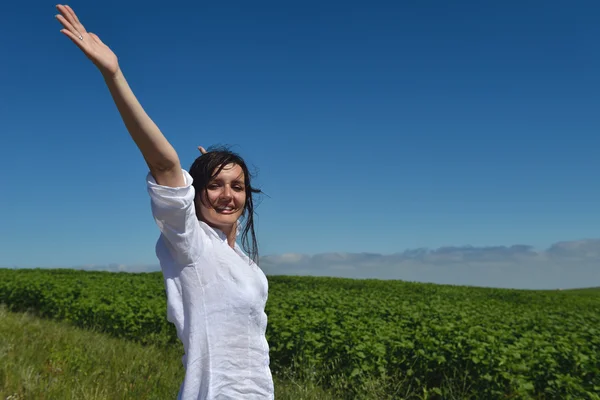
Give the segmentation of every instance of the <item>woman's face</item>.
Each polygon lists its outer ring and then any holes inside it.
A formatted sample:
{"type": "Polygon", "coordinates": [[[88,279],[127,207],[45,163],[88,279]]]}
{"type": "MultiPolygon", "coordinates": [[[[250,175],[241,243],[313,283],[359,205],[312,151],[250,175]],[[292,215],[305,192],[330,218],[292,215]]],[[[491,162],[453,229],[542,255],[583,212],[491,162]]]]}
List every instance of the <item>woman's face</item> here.
{"type": "Polygon", "coordinates": [[[202,192],[200,204],[201,219],[209,225],[217,228],[227,233],[234,227],[237,221],[243,213],[246,200],[245,179],[243,170],[238,164],[228,164],[223,168],[219,174],[208,183],[207,188],[207,194],[202,192]]]}

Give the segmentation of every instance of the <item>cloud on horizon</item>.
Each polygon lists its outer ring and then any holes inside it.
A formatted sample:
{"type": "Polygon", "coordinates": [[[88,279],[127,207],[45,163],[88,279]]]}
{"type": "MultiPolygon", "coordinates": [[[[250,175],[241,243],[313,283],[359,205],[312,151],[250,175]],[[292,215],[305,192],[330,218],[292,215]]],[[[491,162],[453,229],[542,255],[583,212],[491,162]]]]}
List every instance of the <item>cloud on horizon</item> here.
{"type": "Polygon", "coordinates": [[[585,239],[587,240],[557,242],[544,251],[536,251],[532,246],[524,245],[480,247],[466,246],[455,246],[433,249],[421,248],[388,255],[368,253],[325,253],[313,255],[306,255],[293,253],[266,256],[261,259],[261,267],[267,275],[298,275],[335,276],[353,278],[397,279],[411,281],[464,285],[532,289],[578,288],[583,287],[600,286],[600,239],[585,239]]]}
{"type": "MultiPolygon", "coordinates": [[[[436,249],[420,248],[387,255],[372,253],[324,253],[312,255],[293,253],[263,256],[261,260],[261,267],[267,275],[299,275],[328,276],[363,279],[389,279],[446,284],[532,289],[543,289],[572,288],[600,286],[600,239],[588,239],[584,240],[558,242],[539,252],[529,245],[496,246],[484,247],[462,246],[441,247],[436,249]]],[[[72,268],[87,270],[101,270],[115,272],[151,272],[160,270],[158,264],[125,265],[119,264],[107,265],[81,265],[72,268]]]]}

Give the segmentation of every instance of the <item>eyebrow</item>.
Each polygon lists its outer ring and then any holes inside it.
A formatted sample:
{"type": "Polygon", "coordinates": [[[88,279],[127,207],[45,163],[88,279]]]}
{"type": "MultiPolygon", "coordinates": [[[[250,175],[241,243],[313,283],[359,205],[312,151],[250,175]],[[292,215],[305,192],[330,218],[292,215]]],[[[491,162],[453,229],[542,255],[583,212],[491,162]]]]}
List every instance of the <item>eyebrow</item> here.
{"type": "MultiPolygon", "coordinates": [[[[235,179],[231,182],[234,184],[239,184],[244,185],[245,183],[245,181],[243,180],[235,179]]],[[[209,183],[219,182],[223,182],[223,179],[221,178],[214,178],[210,180],[209,183]]]]}

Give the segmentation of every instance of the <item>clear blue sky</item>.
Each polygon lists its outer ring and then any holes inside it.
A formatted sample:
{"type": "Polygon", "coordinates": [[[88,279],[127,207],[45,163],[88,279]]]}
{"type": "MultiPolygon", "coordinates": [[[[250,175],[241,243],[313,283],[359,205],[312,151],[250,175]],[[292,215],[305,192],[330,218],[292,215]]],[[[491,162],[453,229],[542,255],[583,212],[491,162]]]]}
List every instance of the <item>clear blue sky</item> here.
{"type": "MultiPolygon", "coordinates": [[[[557,241],[599,237],[600,172],[600,3],[592,1],[500,2],[265,1],[187,2],[123,1],[69,2],[87,29],[95,33],[117,53],[123,70],[140,101],[177,150],[186,169],[196,157],[198,145],[231,144],[259,171],[256,182],[267,194],[258,208],[258,232],[262,254],[340,252],[394,253],[417,247],[510,245],[525,244],[544,249],[557,241]]],[[[70,266],[86,264],[155,264],[154,246],[158,232],[151,215],[145,186],[146,164],[126,131],[97,70],[68,38],[61,35],[54,2],[7,2],[0,30],[0,117],[2,176],[0,203],[0,266],[70,266]]]]}

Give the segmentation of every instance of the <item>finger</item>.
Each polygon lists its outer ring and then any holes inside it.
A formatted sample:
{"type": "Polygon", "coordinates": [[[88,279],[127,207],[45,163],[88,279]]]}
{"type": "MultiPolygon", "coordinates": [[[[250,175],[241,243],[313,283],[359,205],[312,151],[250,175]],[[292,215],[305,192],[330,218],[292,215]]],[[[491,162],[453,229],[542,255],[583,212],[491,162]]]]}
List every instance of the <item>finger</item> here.
{"type": "Polygon", "coordinates": [[[76,23],[82,25],[79,20],[76,14],[73,10],[69,5],[65,5],[65,7],[70,13],[74,19],[76,23]]]}
{"type": "Polygon", "coordinates": [[[79,20],[77,16],[73,10],[69,5],[65,5],[66,10],[67,10],[71,17],[73,21],[73,25],[82,33],[86,32],[86,30],[79,20]]]}
{"type": "Polygon", "coordinates": [[[85,51],[84,46],[83,48],[84,43],[80,38],[78,35],[74,34],[70,31],[67,29],[62,29],[61,32],[71,39],[82,51],[85,51]]]}
{"type": "Polygon", "coordinates": [[[206,154],[207,153],[205,149],[201,146],[198,146],[199,151],[203,154],[206,154]]]}
{"type": "Polygon", "coordinates": [[[80,33],[76,30],[70,22],[61,15],[57,15],[56,17],[59,22],[69,31],[74,34],[79,38],[81,38],[81,37],[80,33]]]}
{"type": "Polygon", "coordinates": [[[58,5],[57,7],[58,9],[66,20],[70,23],[74,30],[81,34],[85,33],[85,29],[78,21],[68,6],[58,5]]]}
{"type": "Polygon", "coordinates": [[[57,8],[61,15],[72,25],[76,24],[75,23],[75,21],[70,13],[66,7],[62,5],[57,5],[57,8]]]}

